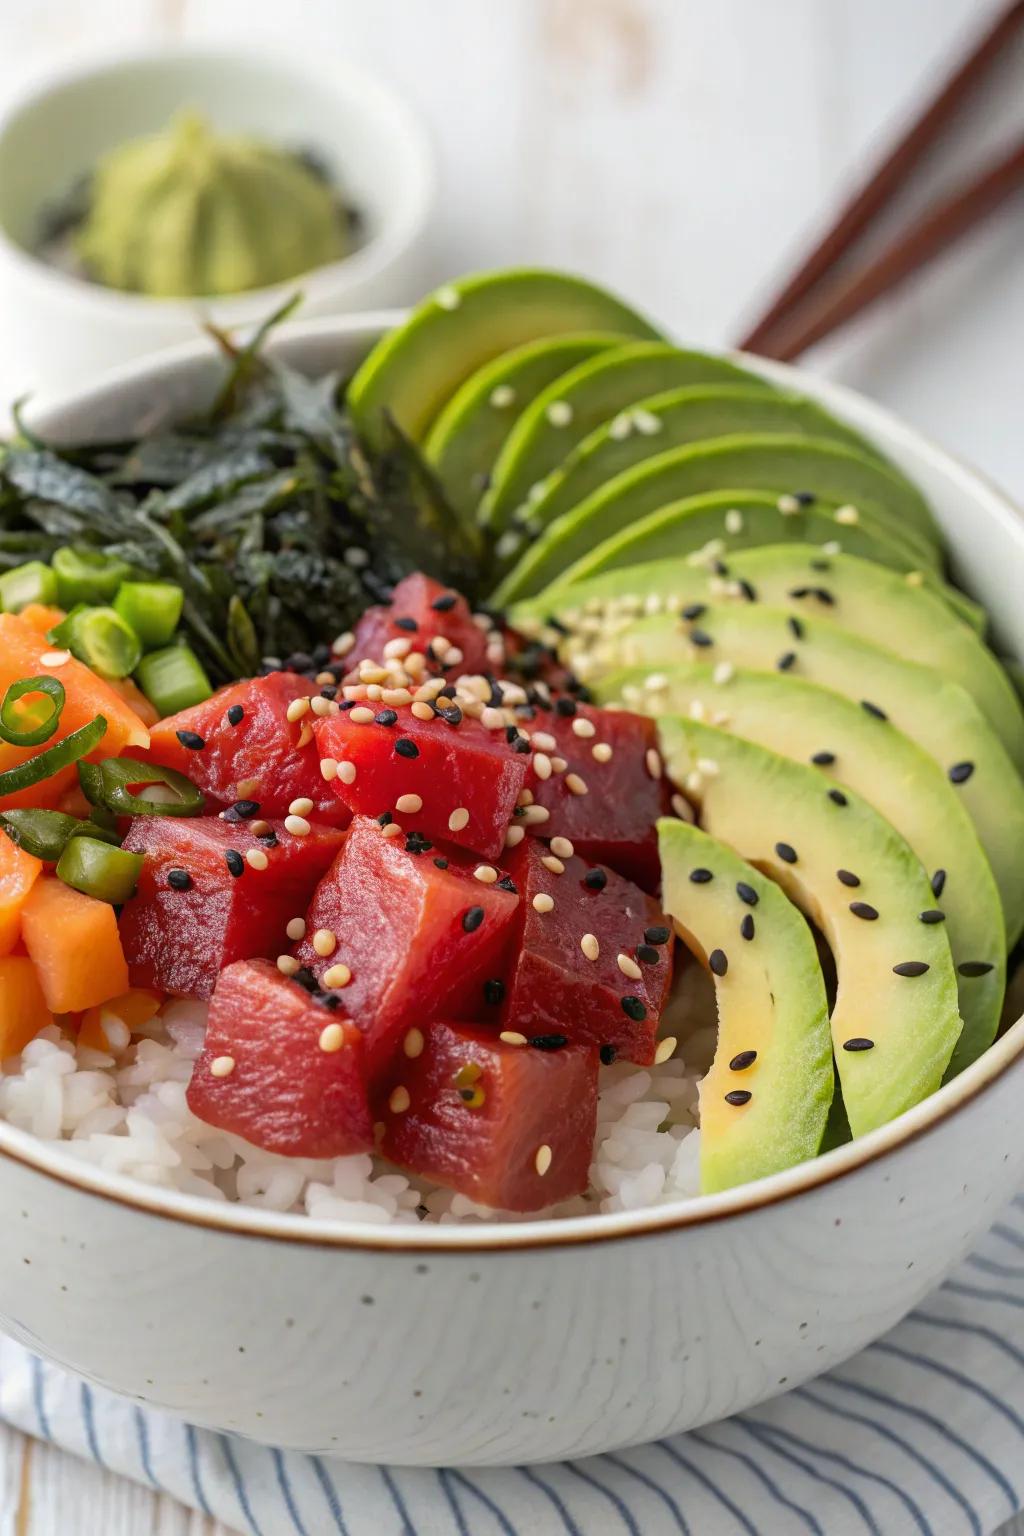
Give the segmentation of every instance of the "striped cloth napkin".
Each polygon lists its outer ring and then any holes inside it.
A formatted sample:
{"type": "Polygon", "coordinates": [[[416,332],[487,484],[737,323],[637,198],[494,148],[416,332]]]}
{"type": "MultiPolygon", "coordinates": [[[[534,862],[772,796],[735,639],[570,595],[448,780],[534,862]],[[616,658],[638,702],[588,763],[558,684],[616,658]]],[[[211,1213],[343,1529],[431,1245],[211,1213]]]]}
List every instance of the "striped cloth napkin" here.
{"type": "Polygon", "coordinates": [[[914,1536],[991,1536],[1024,1507],[1024,1196],[1020,1196],[947,1284],[885,1338],[830,1374],[737,1418],[638,1449],[568,1463],[516,1469],[444,1470],[381,1468],[285,1453],[191,1427],[79,1382],[7,1341],[0,1345],[0,1415],[19,1428],[170,1494],[249,1536],[735,1536],[914,1536]]]}

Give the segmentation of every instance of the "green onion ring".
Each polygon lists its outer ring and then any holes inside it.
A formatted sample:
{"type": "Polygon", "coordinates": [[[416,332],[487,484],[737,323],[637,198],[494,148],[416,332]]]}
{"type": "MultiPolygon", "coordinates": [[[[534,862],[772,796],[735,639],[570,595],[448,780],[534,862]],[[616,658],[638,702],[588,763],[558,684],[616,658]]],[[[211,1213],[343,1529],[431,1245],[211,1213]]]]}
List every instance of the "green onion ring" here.
{"type": "Polygon", "coordinates": [[[205,797],[195,784],[183,774],[169,767],[142,762],[129,758],[110,758],[98,764],[99,786],[94,765],[80,765],[80,781],[87,798],[119,816],[161,816],[188,817],[201,815],[205,806],[205,797]],[[129,786],[164,786],[177,796],[178,800],[154,800],[132,793],[129,786]]]}
{"type": "Polygon", "coordinates": [[[70,734],[45,751],[0,774],[0,798],[23,790],[51,777],[65,767],[70,766],[94,750],[106,733],[107,723],[103,715],[97,715],[91,722],[70,734]]]}
{"type": "Polygon", "coordinates": [[[17,747],[31,747],[41,745],[55,735],[65,704],[65,689],[57,679],[51,676],[39,676],[20,679],[9,686],[0,705],[0,740],[17,747]],[[14,706],[22,697],[34,693],[44,694],[51,702],[51,711],[42,723],[28,729],[19,729],[16,721],[14,706]]]}

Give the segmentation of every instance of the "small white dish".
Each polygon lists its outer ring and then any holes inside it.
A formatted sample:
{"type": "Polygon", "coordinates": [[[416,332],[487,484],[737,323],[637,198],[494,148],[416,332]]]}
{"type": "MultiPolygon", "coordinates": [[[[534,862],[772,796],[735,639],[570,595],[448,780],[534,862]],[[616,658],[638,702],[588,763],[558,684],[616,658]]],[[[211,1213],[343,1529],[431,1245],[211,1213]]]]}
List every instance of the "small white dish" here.
{"type": "Polygon", "coordinates": [[[78,66],[33,86],[0,117],[0,313],[4,314],[0,392],[61,391],[92,379],[98,371],[194,337],[200,315],[226,327],[249,326],[267,316],[290,294],[301,290],[303,318],[363,310],[408,300],[427,284],[425,238],[435,196],[434,156],[424,129],[405,103],[364,71],[330,60],[239,50],[233,47],[137,51],[78,66]],[[177,110],[196,107],[221,131],[250,133],[271,143],[317,151],[361,217],[359,244],[350,256],[280,285],[220,299],[155,299],[113,290],[60,270],[35,254],[40,214],[91,169],[100,155],[130,138],[164,128],[177,110]]]}

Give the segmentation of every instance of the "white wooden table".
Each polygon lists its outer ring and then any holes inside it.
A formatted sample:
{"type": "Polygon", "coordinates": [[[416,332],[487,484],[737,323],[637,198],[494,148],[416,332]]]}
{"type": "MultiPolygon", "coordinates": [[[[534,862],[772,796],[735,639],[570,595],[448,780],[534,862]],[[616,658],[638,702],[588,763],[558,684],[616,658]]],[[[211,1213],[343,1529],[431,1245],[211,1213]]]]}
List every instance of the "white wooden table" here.
{"type": "MultiPolygon", "coordinates": [[[[432,124],[442,164],[442,207],[435,240],[436,275],[523,260],[577,267],[623,291],[689,342],[718,345],[735,339],[866,153],[916,101],[964,29],[981,22],[999,0],[503,0],[304,0],[288,7],[264,0],[0,0],[0,96],[49,63],[101,47],[185,36],[304,46],[366,64],[402,88],[432,124]]],[[[818,350],[811,363],[877,397],[985,469],[1024,502],[1024,200],[1019,200],[904,296],[887,303],[853,334],[818,350]]],[[[0,1428],[0,1536],[209,1536],[212,1528],[162,1500],[0,1428]]],[[[1024,49],[958,132],[953,167],[962,171],[1024,123],[1024,49]]]]}

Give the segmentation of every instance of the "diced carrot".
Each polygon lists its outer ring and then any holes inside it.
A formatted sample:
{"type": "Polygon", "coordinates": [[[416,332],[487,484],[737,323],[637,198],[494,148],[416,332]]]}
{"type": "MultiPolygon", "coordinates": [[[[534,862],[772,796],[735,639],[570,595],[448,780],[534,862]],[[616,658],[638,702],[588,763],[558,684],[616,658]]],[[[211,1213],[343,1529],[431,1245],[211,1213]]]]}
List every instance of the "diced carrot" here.
{"type": "Polygon", "coordinates": [[[18,1055],[33,1038],[52,1022],[52,1015],[47,1005],[34,964],[29,958],[21,956],[6,956],[0,960],[0,1059],[18,1055]]]}
{"type": "Polygon", "coordinates": [[[19,617],[41,635],[46,636],[49,631],[61,623],[66,616],[65,611],[57,607],[36,603],[30,603],[20,610],[19,617]]]}
{"type": "Polygon", "coordinates": [[[110,686],[147,727],[155,725],[161,718],[159,712],[131,678],[106,680],[110,686]]]}
{"type": "Polygon", "coordinates": [[[129,989],[129,976],[112,905],[77,892],[53,876],[37,879],[22,910],[22,934],[29,954],[37,968],[48,1007],[59,1013],[83,1010],[124,994],[129,989]]]}
{"type": "Polygon", "coordinates": [[[103,1024],[104,1016],[113,1016],[133,1032],[153,1018],[159,1009],[161,1000],[157,993],[144,989],[132,989],[121,996],[113,998],[101,1005],[87,1009],[82,1016],[78,1037],[78,1044],[103,1051],[109,1050],[109,1042],[103,1024]]]}
{"type": "Polygon", "coordinates": [[[19,849],[6,834],[0,832],[0,955],[7,955],[20,940],[22,911],[29,894],[43,867],[41,861],[19,849]]]}
{"type": "MultiPolygon", "coordinates": [[[[67,691],[64,708],[55,735],[41,748],[18,748],[0,742],[0,772],[6,771],[51,746],[101,714],[107,722],[107,731],[93,758],[117,756],[127,747],[148,747],[150,734],[144,722],[107,682],[94,674],[88,667],[53,646],[20,616],[0,613],[0,699],[12,683],[24,678],[45,674],[56,676],[67,691]]],[[[75,778],[75,769],[68,767],[44,782],[0,798],[0,809],[21,806],[52,807],[75,778]]]]}

